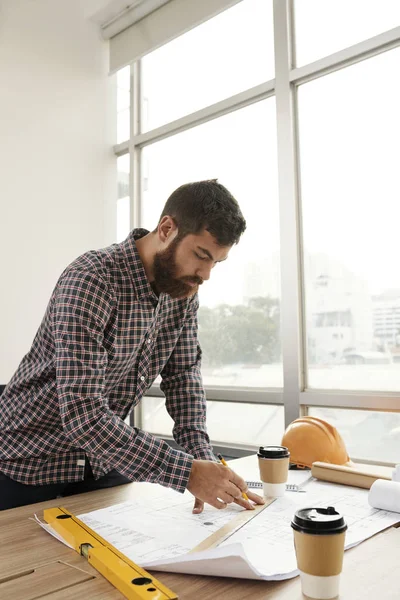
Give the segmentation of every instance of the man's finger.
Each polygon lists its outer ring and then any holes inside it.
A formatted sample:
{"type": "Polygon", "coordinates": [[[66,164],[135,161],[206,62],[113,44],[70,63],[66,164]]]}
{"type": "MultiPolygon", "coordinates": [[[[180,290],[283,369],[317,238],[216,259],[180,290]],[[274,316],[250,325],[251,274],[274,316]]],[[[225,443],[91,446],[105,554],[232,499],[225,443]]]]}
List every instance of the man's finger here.
{"type": "Polygon", "coordinates": [[[247,489],[246,493],[249,499],[256,503],[257,504],[261,504],[259,505],[265,504],[265,499],[257,494],[248,490],[247,489]]]}
{"type": "Polygon", "coordinates": [[[253,502],[250,502],[246,500],[241,496],[240,498],[235,499],[235,503],[241,506],[247,510],[253,510],[255,509],[255,505],[253,503],[260,505],[266,504],[265,503],[265,499],[262,497],[246,489],[245,493],[246,493],[247,497],[253,502]]]}
{"type": "Polygon", "coordinates": [[[214,500],[216,501],[209,501],[209,504],[215,508],[221,510],[219,509],[224,509],[228,506],[227,505],[226,503],[221,501],[218,499],[214,500]]]}
{"type": "Polygon", "coordinates": [[[247,484],[242,478],[232,471],[230,471],[229,481],[230,482],[226,484],[225,489],[226,492],[233,496],[233,498],[238,499],[242,496],[243,492],[247,494],[248,490],[247,484]]]}
{"type": "Polygon", "coordinates": [[[195,500],[194,507],[192,512],[195,514],[200,514],[202,511],[203,513],[204,506],[204,502],[201,500],[197,498],[195,500]]]}
{"type": "Polygon", "coordinates": [[[224,489],[225,493],[230,495],[233,499],[237,499],[241,497],[242,493],[241,489],[237,486],[236,485],[229,481],[229,482],[225,484],[224,489]]]}
{"type": "Polygon", "coordinates": [[[225,503],[225,504],[229,504],[233,502],[237,498],[235,498],[228,492],[219,492],[218,495],[218,499],[225,503]]]}
{"type": "Polygon", "coordinates": [[[242,497],[240,498],[235,500],[235,503],[244,508],[247,510],[254,510],[255,508],[254,504],[246,500],[242,497]]]}
{"type": "Polygon", "coordinates": [[[231,483],[232,483],[239,488],[242,492],[246,490],[247,489],[247,485],[243,478],[238,475],[234,471],[230,470],[229,479],[231,483]]]}

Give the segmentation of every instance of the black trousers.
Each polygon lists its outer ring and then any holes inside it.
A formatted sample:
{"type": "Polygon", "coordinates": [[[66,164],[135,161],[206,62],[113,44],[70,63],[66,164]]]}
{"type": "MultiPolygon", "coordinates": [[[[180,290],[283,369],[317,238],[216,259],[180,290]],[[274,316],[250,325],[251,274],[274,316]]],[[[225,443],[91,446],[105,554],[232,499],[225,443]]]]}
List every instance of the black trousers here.
{"type": "Polygon", "coordinates": [[[94,479],[88,460],[85,467],[85,475],[83,481],[68,483],[61,483],[41,485],[26,485],[18,482],[8,477],[0,472],[0,510],[4,510],[57,498],[107,488],[129,483],[129,479],[114,470],[97,480],[94,479]]]}

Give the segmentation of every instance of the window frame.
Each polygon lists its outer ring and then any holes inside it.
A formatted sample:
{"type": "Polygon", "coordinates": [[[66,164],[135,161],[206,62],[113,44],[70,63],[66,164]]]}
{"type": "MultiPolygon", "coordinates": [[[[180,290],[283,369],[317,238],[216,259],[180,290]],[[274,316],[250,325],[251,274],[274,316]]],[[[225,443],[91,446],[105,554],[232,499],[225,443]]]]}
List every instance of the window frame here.
{"type": "MultiPolygon", "coordinates": [[[[141,81],[141,64],[140,59],[131,64],[131,132],[130,139],[113,147],[116,158],[130,152],[130,228],[139,227],[141,220],[142,183],[141,174],[141,151],[146,146],[269,97],[275,96],[278,146],[278,173],[280,217],[280,256],[281,286],[285,293],[281,296],[281,331],[283,374],[283,389],[259,388],[246,388],[205,386],[208,400],[225,402],[258,403],[284,405],[285,427],[296,418],[307,413],[310,406],[386,411],[400,411],[400,392],[348,391],[309,389],[307,383],[307,367],[304,283],[302,259],[301,195],[300,191],[297,98],[297,90],[301,85],[400,46],[400,26],[300,67],[295,66],[294,12],[292,0],[273,0],[275,67],[275,78],[145,133],[140,133],[141,81]]],[[[158,385],[153,385],[147,393],[151,396],[164,397],[158,385]]],[[[140,427],[142,421],[140,407],[135,409],[133,417],[136,425],[140,427]]],[[[222,447],[224,442],[215,442],[222,447]]]]}

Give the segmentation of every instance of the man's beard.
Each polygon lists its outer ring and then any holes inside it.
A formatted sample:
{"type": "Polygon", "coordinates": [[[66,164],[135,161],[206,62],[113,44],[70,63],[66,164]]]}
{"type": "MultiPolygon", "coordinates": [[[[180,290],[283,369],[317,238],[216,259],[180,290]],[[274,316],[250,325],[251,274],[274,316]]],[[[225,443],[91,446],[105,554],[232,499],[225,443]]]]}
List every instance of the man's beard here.
{"type": "Polygon", "coordinates": [[[186,298],[195,294],[198,290],[198,286],[203,283],[202,277],[194,276],[177,277],[176,252],[180,242],[176,237],[166,249],[155,254],[153,265],[154,285],[157,293],[166,293],[175,299],[180,298],[186,298]],[[193,287],[186,282],[196,283],[193,287]]]}

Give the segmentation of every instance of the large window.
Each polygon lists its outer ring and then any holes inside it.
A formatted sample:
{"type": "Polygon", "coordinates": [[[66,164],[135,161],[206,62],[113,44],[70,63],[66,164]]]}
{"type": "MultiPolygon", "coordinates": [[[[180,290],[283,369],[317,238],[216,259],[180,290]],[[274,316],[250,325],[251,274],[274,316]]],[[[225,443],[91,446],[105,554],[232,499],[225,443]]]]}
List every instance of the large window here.
{"type": "MultiPolygon", "coordinates": [[[[269,444],[280,444],[284,430],[283,406],[279,406],[256,404],[244,404],[233,402],[219,402],[207,401],[207,410],[208,432],[211,439],[215,441],[222,441],[233,446],[251,447],[269,444]]],[[[165,401],[158,398],[146,397],[143,401],[143,427],[147,430],[162,436],[169,436],[172,430],[173,422],[166,412],[165,401]]]]}
{"type": "Polygon", "coordinates": [[[117,143],[123,142],[129,138],[130,134],[130,66],[120,70],[117,74],[117,143]]]}
{"type": "Polygon", "coordinates": [[[141,218],[143,226],[150,230],[154,229],[164,204],[170,193],[182,183],[217,177],[238,199],[247,222],[247,230],[238,245],[231,250],[228,260],[216,267],[210,279],[200,290],[199,332],[203,350],[203,376],[206,384],[221,386],[260,387],[282,387],[282,374],[280,338],[279,244],[276,151],[275,101],[271,98],[146,147],[141,154],[145,175],[141,218]]]}
{"type": "Polygon", "coordinates": [[[119,242],[125,239],[129,233],[130,229],[130,205],[129,182],[130,167],[129,160],[129,154],[126,154],[118,158],[117,165],[118,178],[117,183],[118,188],[117,195],[117,241],[119,242]]]}
{"type": "Polygon", "coordinates": [[[272,3],[268,0],[246,0],[145,56],[142,61],[142,131],[147,131],[170,121],[174,120],[254,86],[274,77],[274,62],[272,16],[272,3]]]}
{"type": "Polygon", "coordinates": [[[400,25],[400,2],[395,0],[295,0],[296,50],[296,62],[298,66],[311,62],[377,35],[400,25]]]}
{"type": "MultiPolygon", "coordinates": [[[[203,350],[203,373],[208,405],[208,427],[213,443],[245,448],[280,441],[285,425],[301,413],[316,414],[336,425],[345,440],[351,458],[399,463],[396,442],[400,416],[400,277],[397,262],[397,245],[399,181],[398,157],[400,88],[397,75],[400,70],[400,3],[395,0],[340,0],[336,2],[313,0],[241,0],[233,5],[226,0],[227,9],[200,25],[185,26],[170,36],[167,22],[164,43],[158,43],[134,64],[133,90],[126,69],[121,69],[119,84],[129,90],[130,101],[119,103],[119,143],[116,147],[119,163],[118,238],[128,233],[129,205],[134,207],[135,223],[153,230],[168,195],[183,182],[216,177],[236,195],[249,226],[238,246],[232,249],[227,262],[218,266],[200,292],[199,335],[203,350]],[[129,154],[134,172],[129,174],[129,154]]],[[[143,403],[140,425],[160,435],[171,434],[171,425],[157,381],[143,403]]],[[[148,39],[161,33],[146,23],[148,39]]]]}
{"type": "Polygon", "coordinates": [[[339,430],[349,455],[353,460],[399,463],[400,457],[400,413],[388,412],[319,408],[314,407],[309,410],[311,415],[327,420],[339,430]]]}
{"type": "Polygon", "coordinates": [[[363,390],[400,390],[400,370],[399,323],[390,307],[381,303],[388,296],[393,301],[400,302],[400,276],[396,246],[400,216],[398,158],[400,88],[397,78],[392,76],[400,69],[400,49],[395,49],[299,87],[299,132],[305,260],[305,286],[307,329],[308,384],[311,388],[363,390]]]}

